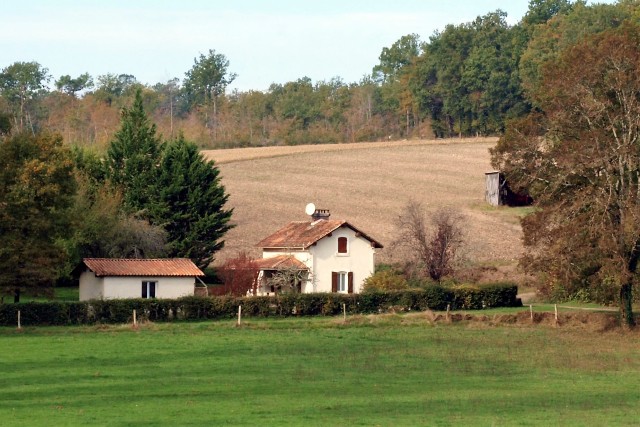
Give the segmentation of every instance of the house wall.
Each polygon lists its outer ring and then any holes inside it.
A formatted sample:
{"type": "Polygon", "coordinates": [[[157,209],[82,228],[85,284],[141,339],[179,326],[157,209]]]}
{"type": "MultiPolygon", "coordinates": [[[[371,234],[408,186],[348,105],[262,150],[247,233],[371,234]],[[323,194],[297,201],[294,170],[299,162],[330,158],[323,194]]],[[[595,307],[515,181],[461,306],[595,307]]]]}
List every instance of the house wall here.
{"type": "Polygon", "coordinates": [[[319,241],[311,249],[313,261],[313,292],[332,292],[332,272],[353,272],[353,293],[360,293],[365,279],[374,272],[374,260],[375,250],[371,246],[370,241],[361,237],[356,237],[356,233],[348,227],[342,227],[319,241]],[[338,237],[348,237],[348,254],[338,254],[338,237]]]}
{"type": "Polygon", "coordinates": [[[86,271],[81,274],[79,280],[79,297],[80,301],[83,301],[93,299],[103,299],[103,282],[102,278],[96,277],[92,271],[86,271]]]}
{"type": "Polygon", "coordinates": [[[145,277],[141,276],[123,277],[112,277],[96,278],[94,274],[90,273],[96,280],[85,279],[85,293],[82,292],[83,286],[83,275],[80,279],[80,300],[93,299],[112,299],[135,298],[141,298],[142,294],[142,281],[153,281],[157,282],[156,289],[156,298],[171,299],[194,295],[195,277],[145,277]],[[96,292],[95,289],[101,289],[96,292]],[[93,287],[94,291],[90,291],[93,287]]]}
{"type": "MultiPolygon", "coordinates": [[[[356,232],[348,227],[341,227],[328,236],[320,240],[307,251],[300,250],[296,251],[275,251],[267,250],[263,251],[263,258],[267,258],[282,255],[292,255],[307,266],[310,272],[308,281],[302,285],[302,293],[326,292],[330,293],[332,289],[332,272],[353,272],[353,293],[360,293],[365,279],[374,273],[374,263],[375,249],[371,247],[371,242],[365,238],[356,236],[356,232]],[[348,237],[348,254],[338,254],[338,237],[348,237]]],[[[265,286],[258,290],[258,295],[265,295],[269,291],[265,286]]],[[[261,285],[265,285],[261,275],[258,280],[261,285]]]]}

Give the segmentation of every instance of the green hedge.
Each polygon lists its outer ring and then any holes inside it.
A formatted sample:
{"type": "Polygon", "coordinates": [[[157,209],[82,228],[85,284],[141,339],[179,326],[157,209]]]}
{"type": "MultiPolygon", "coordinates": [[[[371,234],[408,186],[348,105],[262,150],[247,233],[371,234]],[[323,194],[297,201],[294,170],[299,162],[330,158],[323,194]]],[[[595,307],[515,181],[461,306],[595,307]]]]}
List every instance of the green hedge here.
{"type": "Polygon", "coordinates": [[[517,286],[510,284],[495,284],[484,286],[461,286],[453,287],[431,286],[425,289],[354,294],[294,294],[266,297],[189,297],[173,300],[149,299],[96,300],[80,302],[34,302],[15,304],[0,304],[0,326],[15,326],[17,322],[17,311],[21,311],[21,322],[24,326],[47,325],[74,325],[112,323],[131,323],[134,308],[139,320],[160,321],[185,320],[230,319],[236,317],[238,305],[242,305],[243,316],[252,317],[314,316],[318,315],[331,316],[340,314],[344,303],[349,314],[365,314],[385,312],[392,308],[405,311],[444,310],[449,306],[453,310],[469,310],[496,307],[522,306],[517,296],[517,286]]]}

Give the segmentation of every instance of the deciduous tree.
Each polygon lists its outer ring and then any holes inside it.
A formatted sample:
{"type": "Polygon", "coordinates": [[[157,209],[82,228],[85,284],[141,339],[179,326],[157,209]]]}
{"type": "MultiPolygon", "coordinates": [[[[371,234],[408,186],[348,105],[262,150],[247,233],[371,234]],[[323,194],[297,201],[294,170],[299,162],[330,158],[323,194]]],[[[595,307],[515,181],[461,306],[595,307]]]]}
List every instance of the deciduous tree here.
{"type": "Polygon", "coordinates": [[[535,93],[537,103],[544,107],[544,112],[512,125],[492,153],[493,165],[505,172],[508,180],[517,186],[528,189],[536,201],[539,209],[523,221],[524,242],[528,250],[522,264],[546,275],[548,288],[564,287],[569,298],[580,291],[591,293],[592,298],[605,302],[612,302],[617,298],[625,323],[631,327],[635,323],[631,309],[633,284],[637,278],[640,251],[640,26],[627,22],[621,27],[590,36],[567,48],[543,67],[541,89],[535,93]]]}
{"type": "Polygon", "coordinates": [[[75,97],[77,92],[87,89],[91,88],[93,85],[93,79],[88,73],[84,73],[79,76],[72,79],[70,75],[64,75],[59,78],[55,83],[57,89],[70,95],[75,97]]]}
{"type": "MultiPolygon", "coordinates": [[[[207,55],[202,54],[197,58],[195,58],[193,67],[186,73],[184,81],[184,88],[189,103],[192,107],[196,106],[213,107],[213,119],[215,122],[217,115],[219,97],[224,94],[226,87],[234,81],[236,74],[228,72],[229,62],[226,56],[210,49],[207,55]]],[[[208,125],[208,111],[205,109],[206,120],[205,121],[208,125]]],[[[214,121],[213,126],[215,131],[216,124],[214,121]]]]}
{"type": "Polygon", "coordinates": [[[392,245],[405,249],[405,254],[413,261],[415,270],[422,271],[432,279],[438,281],[453,273],[457,254],[464,241],[462,227],[462,216],[449,209],[443,208],[436,211],[429,218],[420,203],[411,200],[406,206],[397,219],[398,238],[392,245]]]}
{"type": "Polygon", "coordinates": [[[70,152],[63,146],[61,137],[49,134],[34,134],[21,133],[0,141],[0,241],[0,291],[5,292],[15,292],[17,302],[21,291],[36,294],[47,293],[51,288],[65,257],[64,251],[56,240],[69,233],[69,219],[68,210],[72,203],[75,191],[74,168],[70,152]]]}
{"type": "Polygon", "coordinates": [[[19,131],[24,130],[25,120],[30,121],[29,108],[32,101],[46,91],[46,83],[51,79],[47,68],[42,67],[39,63],[33,61],[31,62],[16,62],[2,69],[0,73],[0,94],[8,100],[13,107],[14,113],[15,128],[19,131]]]}

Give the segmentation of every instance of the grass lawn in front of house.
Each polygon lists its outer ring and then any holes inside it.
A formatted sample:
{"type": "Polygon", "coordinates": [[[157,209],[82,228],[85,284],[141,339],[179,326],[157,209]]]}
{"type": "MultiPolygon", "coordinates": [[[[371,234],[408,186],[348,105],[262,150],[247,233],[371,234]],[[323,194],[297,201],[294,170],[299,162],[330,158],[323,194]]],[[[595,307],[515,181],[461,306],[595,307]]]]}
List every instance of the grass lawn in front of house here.
{"type": "Polygon", "coordinates": [[[36,425],[374,425],[633,425],[640,417],[640,394],[636,392],[640,377],[640,344],[637,333],[616,331],[604,332],[542,326],[516,327],[475,324],[431,324],[419,314],[382,316],[354,316],[345,324],[338,318],[268,319],[248,320],[239,328],[230,321],[191,323],[145,324],[135,331],[129,326],[57,327],[27,328],[19,332],[11,328],[0,328],[2,375],[0,381],[0,417],[5,425],[29,426],[36,425]]]}

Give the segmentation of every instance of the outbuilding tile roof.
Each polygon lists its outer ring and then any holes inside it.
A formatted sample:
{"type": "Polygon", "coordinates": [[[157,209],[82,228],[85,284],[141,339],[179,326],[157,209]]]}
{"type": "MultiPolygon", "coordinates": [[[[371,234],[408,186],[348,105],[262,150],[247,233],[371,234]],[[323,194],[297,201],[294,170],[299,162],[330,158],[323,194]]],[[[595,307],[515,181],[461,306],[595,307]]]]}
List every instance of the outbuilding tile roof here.
{"type": "Polygon", "coordinates": [[[187,277],[204,276],[204,273],[189,259],[176,258],[174,259],[121,259],[99,258],[85,258],[83,261],[84,265],[99,277],[106,276],[164,276],[187,277]]]}
{"type": "Polygon", "coordinates": [[[259,242],[256,246],[261,248],[302,249],[306,249],[321,239],[327,236],[340,227],[348,227],[357,233],[362,237],[370,241],[374,247],[379,248],[383,247],[380,243],[365,234],[347,222],[342,220],[327,220],[322,219],[314,221],[294,221],[259,242]]]}
{"type": "Polygon", "coordinates": [[[282,270],[286,269],[293,268],[300,270],[308,270],[307,266],[303,263],[291,255],[280,255],[275,257],[265,258],[255,260],[255,265],[261,270],[282,270]]]}

